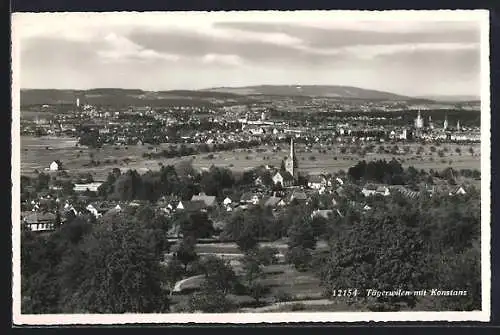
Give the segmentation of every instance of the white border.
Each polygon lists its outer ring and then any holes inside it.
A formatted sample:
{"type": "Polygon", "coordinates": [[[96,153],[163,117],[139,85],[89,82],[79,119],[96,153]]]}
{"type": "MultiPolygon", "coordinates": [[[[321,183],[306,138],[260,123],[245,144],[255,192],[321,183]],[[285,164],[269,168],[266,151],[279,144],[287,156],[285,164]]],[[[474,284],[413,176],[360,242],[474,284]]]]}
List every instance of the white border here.
{"type": "MultiPolygon", "coordinates": [[[[286,11],[209,12],[146,13],[150,15],[168,15],[173,19],[186,20],[186,16],[197,17],[195,21],[208,16],[223,20],[236,20],[255,19],[281,22],[293,19],[294,22],[321,20],[352,21],[364,20],[371,21],[405,21],[409,20],[428,21],[481,21],[481,213],[481,250],[482,310],[471,312],[336,312],[290,313],[249,313],[203,314],[87,314],[21,315],[20,268],[20,201],[13,201],[12,206],[13,279],[13,323],[17,325],[55,325],[88,324],[180,323],[266,323],[289,322],[349,322],[384,321],[490,321],[491,276],[490,261],[490,199],[490,157],[491,153],[490,138],[489,19],[489,12],[485,10],[471,10],[405,11],[286,11]]],[[[42,18],[65,15],[69,18],[84,15],[99,16],[124,22],[132,16],[146,14],[134,12],[106,13],[14,13],[12,19],[12,130],[12,155],[11,159],[12,199],[20,199],[20,93],[19,30],[24,17],[35,15],[42,18]]]]}

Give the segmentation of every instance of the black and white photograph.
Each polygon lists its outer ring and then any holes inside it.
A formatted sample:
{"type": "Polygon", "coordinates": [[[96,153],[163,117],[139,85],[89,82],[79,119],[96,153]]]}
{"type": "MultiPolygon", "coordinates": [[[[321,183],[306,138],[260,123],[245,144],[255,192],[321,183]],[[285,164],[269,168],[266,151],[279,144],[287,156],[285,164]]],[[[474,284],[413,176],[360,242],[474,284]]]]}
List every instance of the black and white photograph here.
{"type": "Polygon", "coordinates": [[[19,13],[12,14],[12,168],[13,320],[16,324],[35,325],[158,323],[241,323],[367,321],[490,321],[490,155],[489,12],[484,10],[437,10],[433,11],[295,11],[19,13]]]}

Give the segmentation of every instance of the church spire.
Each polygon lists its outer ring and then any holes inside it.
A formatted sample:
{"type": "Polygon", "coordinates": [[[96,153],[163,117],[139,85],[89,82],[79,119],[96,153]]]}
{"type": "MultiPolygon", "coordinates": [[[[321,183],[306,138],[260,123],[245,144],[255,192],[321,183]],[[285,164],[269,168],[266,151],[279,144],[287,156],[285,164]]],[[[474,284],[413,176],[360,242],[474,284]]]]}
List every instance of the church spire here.
{"type": "Polygon", "coordinates": [[[293,161],[294,157],[294,147],[293,136],[290,141],[290,157],[293,161]]]}

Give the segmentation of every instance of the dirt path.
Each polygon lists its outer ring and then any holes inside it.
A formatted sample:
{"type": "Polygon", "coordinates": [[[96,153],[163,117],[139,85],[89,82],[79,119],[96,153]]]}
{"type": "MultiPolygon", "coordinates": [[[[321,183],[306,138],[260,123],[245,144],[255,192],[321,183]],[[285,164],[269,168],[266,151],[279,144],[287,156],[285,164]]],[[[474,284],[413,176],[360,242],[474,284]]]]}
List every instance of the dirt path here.
{"type": "Polygon", "coordinates": [[[198,276],[194,276],[183,279],[177,282],[174,286],[173,292],[178,292],[182,291],[184,285],[186,285],[193,281],[200,280],[198,279],[203,278],[203,275],[196,275],[198,276]]]}

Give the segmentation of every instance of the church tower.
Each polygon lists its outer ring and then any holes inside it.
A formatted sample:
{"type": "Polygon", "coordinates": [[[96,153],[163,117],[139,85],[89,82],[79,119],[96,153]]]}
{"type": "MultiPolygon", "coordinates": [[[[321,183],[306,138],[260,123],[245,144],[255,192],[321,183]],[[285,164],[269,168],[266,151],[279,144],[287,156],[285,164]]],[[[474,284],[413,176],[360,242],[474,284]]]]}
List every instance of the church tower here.
{"type": "Polygon", "coordinates": [[[446,131],[448,127],[448,120],[446,115],[445,118],[443,126],[443,130],[446,131]]]}
{"type": "Polygon", "coordinates": [[[293,138],[292,136],[290,143],[290,153],[289,157],[285,160],[285,168],[287,172],[289,172],[295,179],[296,173],[296,166],[297,168],[294,146],[293,138]]]}
{"type": "Polygon", "coordinates": [[[460,126],[460,122],[461,121],[457,120],[456,130],[459,131],[461,130],[460,126]]]}
{"type": "Polygon", "coordinates": [[[420,129],[423,128],[423,118],[422,120],[420,109],[418,112],[417,118],[415,120],[415,127],[416,129],[420,129]]]}

